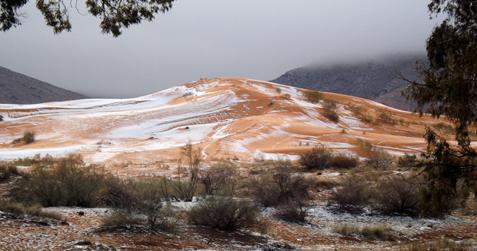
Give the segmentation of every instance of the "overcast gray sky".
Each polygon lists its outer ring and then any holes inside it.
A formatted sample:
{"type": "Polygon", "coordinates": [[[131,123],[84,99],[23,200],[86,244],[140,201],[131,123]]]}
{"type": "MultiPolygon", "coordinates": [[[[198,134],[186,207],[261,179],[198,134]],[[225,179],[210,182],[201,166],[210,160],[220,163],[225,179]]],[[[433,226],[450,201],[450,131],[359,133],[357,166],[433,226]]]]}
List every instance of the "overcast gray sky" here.
{"type": "Polygon", "coordinates": [[[55,35],[45,24],[39,12],[34,6],[35,0],[30,0],[28,6],[21,10],[27,14],[21,27],[0,34],[0,65],[59,86],[89,95],[130,97],[149,93],[203,77],[222,76],[240,76],[268,80],[272,79],[291,69],[311,63],[325,63],[373,58],[389,54],[424,52],[425,41],[437,22],[429,19],[426,0],[178,0],[170,12],[156,17],[154,21],[132,26],[118,38],[101,33],[98,26],[99,20],[93,17],[71,12],[73,31],[55,35]]]}

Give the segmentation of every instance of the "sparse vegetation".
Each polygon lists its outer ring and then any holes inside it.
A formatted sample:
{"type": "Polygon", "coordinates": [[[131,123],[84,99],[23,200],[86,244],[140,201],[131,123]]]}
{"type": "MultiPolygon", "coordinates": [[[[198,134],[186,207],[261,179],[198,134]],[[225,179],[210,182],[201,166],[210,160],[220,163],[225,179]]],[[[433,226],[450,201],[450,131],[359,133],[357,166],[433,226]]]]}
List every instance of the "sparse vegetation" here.
{"type": "Polygon", "coordinates": [[[6,200],[1,198],[0,203],[0,211],[7,212],[15,215],[22,216],[24,215],[33,216],[44,218],[48,218],[57,220],[64,221],[63,217],[59,214],[50,212],[46,212],[42,210],[41,206],[37,205],[32,205],[26,206],[23,204],[6,200]]]}
{"type": "Polygon", "coordinates": [[[387,169],[391,167],[393,163],[393,157],[388,153],[386,151],[375,146],[370,142],[365,140],[359,139],[357,141],[358,145],[362,151],[366,154],[368,158],[365,162],[366,165],[373,168],[382,170],[387,169]]]}
{"type": "Polygon", "coordinates": [[[349,177],[345,178],[338,188],[334,190],[330,198],[330,202],[335,205],[338,210],[353,213],[361,213],[366,206],[369,205],[370,197],[370,189],[365,179],[359,176],[354,175],[349,177]]]}
{"type": "Polygon", "coordinates": [[[12,177],[17,175],[19,174],[17,168],[9,163],[0,163],[0,182],[8,180],[12,177]]]}
{"type": "Polygon", "coordinates": [[[21,138],[16,139],[11,143],[14,144],[33,144],[31,143],[35,142],[35,136],[36,136],[34,132],[28,131],[26,132],[25,132],[21,138]]]}
{"type": "Polygon", "coordinates": [[[329,150],[324,147],[314,147],[311,151],[301,154],[300,157],[299,162],[302,167],[307,170],[321,170],[332,167],[343,169],[353,168],[359,165],[359,160],[355,157],[343,154],[333,155],[329,150]]]}
{"type": "Polygon", "coordinates": [[[339,121],[339,116],[336,111],[337,107],[337,106],[336,102],[329,100],[325,100],[325,101],[323,105],[323,116],[327,118],[329,120],[333,122],[338,123],[339,121]]]}
{"type": "Polygon", "coordinates": [[[99,192],[105,186],[105,181],[108,177],[107,175],[96,171],[95,166],[86,166],[79,155],[71,155],[67,157],[56,159],[51,166],[34,166],[31,172],[16,183],[13,188],[10,194],[15,200],[26,203],[37,203],[46,206],[71,206],[90,207],[98,205],[99,192]]]}
{"type": "Polygon", "coordinates": [[[301,154],[300,157],[299,162],[301,166],[307,170],[321,170],[326,168],[329,167],[332,156],[331,152],[327,149],[323,147],[316,147],[311,150],[311,151],[301,154]]]}
{"type": "Polygon", "coordinates": [[[405,154],[405,155],[398,158],[398,166],[401,167],[406,167],[408,168],[415,167],[417,166],[419,162],[417,156],[415,155],[405,154]]]}
{"type": "Polygon", "coordinates": [[[219,230],[232,231],[252,226],[257,222],[258,210],[251,202],[247,201],[234,199],[230,197],[213,196],[199,203],[197,206],[193,207],[189,213],[189,220],[192,224],[205,226],[219,230]]]}
{"type": "Polygon", "coordinates": [[[283,220],[288,222],[301,223],[305,223],[308,212],[306,207],[303,203],[295,202],[291,202],[286,204],[285,204],[278,207],[274,217],[276,217],[283,220]]]}
{"type": "Polygon", "coordinates": [[[371,225],[367,226],[359,227],[352,225],[347,224],[343,224],[335,227],[335,232],[340,234],[344,236],[351,237],[364,238],[369,240],[392,241],[396,239],[396,238],[391,227],[384,225],[371,225]]]}
{"type": "Polygon", "coordinates": [[[314,104],[319,103],[322,99],[322,95],[320,91],[316,90],[307,90],[303,92],[303,93],[307,101],[314,104]]]}
{"type": "Polygon", "coordinates": [[[419,198],[420,180],[417,178],[406,178],[401,175],[395,175],[390,177],[386,177],[379,180],[375,188],[372,193],[372,198],[373,208],[382,214],[391,215],[395,214],[402,215],[416,216],[419,212],[418,204],[419,202],[419,198]]]}
{"type": "Polygon", "coordinates": [[[222,162],[216,164],[212,166],[200,176],[200,182],[203,184],[206,196],[207,195],[222,194],[229,195],[233,194],[236,184],[236,171],[237,167],[233,164],[229,162],[222,162]]]}
{"type": "Polygon", "coordinates": [[[401,251],[429,251],[438,250],[467,251],[474,250],[472,246],[469,242],[461,241],[455,242],[457,241],[447,240],[440,240],[436,241],[430,241],[424,242],[420,241],[418,242],[414,242],[410,244],[407,244],[400,248],[401,251]]]}
{"type": "Polygon", "coordinates": [[[355,117],[361,120],[361,121],[369,124],[374,123],[374,118],[365,111],[362,107],[354,105],[349,105],[347,108],[353,113],[355,117]]]}
{"type": "Polygon", "coordinates": [[[381,113],[380,113],[377,119],[377,123],[378,122],[382,124],[395,125],[398,123],[398,120],[394,119],[391,114],[390,116],[388,113],[383,112],[381,113]]]}
{"type": "Polygon", "coordinates": [[[311,197],[309,192],[310,186],[310,182],[305,179],[301,176],[292,176],[290,164],[288,162],[284,162],[275,167],[272,175],[266,175],[256,180],[252,181],[251,186],[252,195],[258,203],[266,207],[283,205],[290,203],[305,204],[311,197]]]}
{"type": "Polygon", "coordinates": [[[337,155],[333,155],[329,163],[329,166],[334,168],[343,169],[349,169],[357,167],[359,164],[359,159],[356,157],[355,157],[348,155],[343,154],[339,154],[337,155]]]}

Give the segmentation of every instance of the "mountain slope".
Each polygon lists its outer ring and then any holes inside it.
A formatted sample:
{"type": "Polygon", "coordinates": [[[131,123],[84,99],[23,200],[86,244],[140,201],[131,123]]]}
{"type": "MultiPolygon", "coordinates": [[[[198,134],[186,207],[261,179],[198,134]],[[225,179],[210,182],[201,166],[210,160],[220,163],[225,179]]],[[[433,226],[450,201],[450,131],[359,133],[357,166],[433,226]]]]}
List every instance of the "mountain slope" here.
{"type": "Polygon", "coordinates": [[[297,158],[297,155],[315,146],[322,145],[343,153],[367,157],[360,149],[360,140],[366,140],[393,154],[414,153],[426,148],[422,137],[426,126],[444,121],[391,108],[370,100],[334,93],[323,93],[323,99],[336,102],[339,121],[335,122],[327,119],[324,102],[310,103],[305,97],[303,89],[263,81],[238,78],[213,78],[189,83],[142,97],[127,99],[92,99],[29,105],[0,105],[0,114],[6,120],[0,123],[0,159],[10,159],[41,154],[61,155],[74,152],[82,153],[90,162],[121,163],[136,163],[142,166],[160,161],[174,163],[183,145],[190,143],[200,147],[205,160],[234,159],[244,161],[259,159],[297,158]],[[10,144],[12,140],[22,134],[26,130],[36,131],[39,140],[31,145],[20,146],[10,144]],[[387,120],[381,121],[382,114],[386,114],[387,120]]]}
{"type": "Polygon", "coordinates": [[[29,104],[40,103],[52,101],[61,101],[85,98],[84,96],[52,85],[16,72],[0,66],[0,103],[29,104]]]}
{"type": "Polygon", "coordinates": [[[271,82],[291,85],[304,88],[313,88],[325,91],[336,92],[371,99],[393,107],[410,110],[414,107],[413,103],[407,101],[401,94],[402,90],[407,86],[407,82],[403,81],[400,74],[411,80],[419,80],[420,78],[416,70],[416,61],[426,62],[425,56],[400,56],[398,57],[388,57],[377,60],[361,62],[350,64],[339,64],[327,66],[309,66],[299,68],[289,71],[271,82]]]}

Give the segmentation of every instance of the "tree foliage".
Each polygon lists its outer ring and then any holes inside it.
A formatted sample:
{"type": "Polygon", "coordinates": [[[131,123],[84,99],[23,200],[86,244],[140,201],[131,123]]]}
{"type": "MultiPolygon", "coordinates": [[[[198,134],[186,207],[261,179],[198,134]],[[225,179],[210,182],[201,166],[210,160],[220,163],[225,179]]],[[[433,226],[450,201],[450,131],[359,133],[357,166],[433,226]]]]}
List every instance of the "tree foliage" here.
{"type": "Polygon", "coordinates": [[[418,106],[417,110],[421,113],[427,112],[436,117],[445,116],[453,122],[458,146],[454,147],[428,127],[425,136],[428,145],[425,160],[422,165],[428,178],[427,186],[421,194],[421,201],[425,202],[423,214],[429,216],[441,216],[453,210],[451,200],[456,196],[458,183],[460,178],[469,179],[468,173],[477,167],[477,152],[471,147],[470,128],[477,123],[477,59],[477,7],[477,0],[432,0],[428,6],[431,15],[444,16],[443,22],[435,28],[427,42],[427,54],[430,66],[419,66],[423,76],[423,83],[417,82],[412,82],[406,93],[408,98],[416,101],[418,106]]]}
{"type": "MultiPolygon", "coordinates": [[[[133,24],[137,24],[145,20],[152,21],[157,13],[164,13],[171,9],[174,0],[85,0],[85,5],[88,12],[92,15],[101,19],[100,27],[104,33],[110,33],[114,36],[119,36],[123,28],[127,28],[133,24]]],[[[52,27],[54,32],[57,33],[64,31],[70,31],[72,27],[70,20],[69,13],[72,8],[78,10],[78,0],[66,2],[63,0],[36,0],[36,6],[41,12],[47,25],[52,27]]],[[[21,24],[19,9],[25,5],[29,0],[0,0],[0,31],[6,31],[21,24]]]]}
{"type": "Polygon", "coordinates": [[[424,77],[423,83],[413,82],[407,92],[408,98],[416,101],[418,105],[418,112],[427,112],[437,117],[444,115],[455,123],[456,138],[462,150],[466,154],[475,155],[475,151],[470,147],[469,126],[477,122],[477,59],[477,14],[477,2],[473,0],[432,0],[429,6],[430,13],[437,15],[443,14],[447,17],[440,25],[436,27],[427,42],[427,51],[429,62],[429,67],[420,67],[424,77]]]}

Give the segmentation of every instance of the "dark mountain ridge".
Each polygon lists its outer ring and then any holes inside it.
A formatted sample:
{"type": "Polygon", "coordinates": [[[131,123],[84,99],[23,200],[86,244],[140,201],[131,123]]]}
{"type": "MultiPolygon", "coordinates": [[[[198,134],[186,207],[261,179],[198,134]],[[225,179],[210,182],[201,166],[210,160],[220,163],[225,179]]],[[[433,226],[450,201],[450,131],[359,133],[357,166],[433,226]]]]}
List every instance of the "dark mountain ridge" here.
{"type": "Polygon", "coordinates": [[[31,104],[55,101],[62,101],[86,98],[85,96],[68,90],[63,89],[42,81],[30,77],[20,73],[15,72],[3,67],[0,67],[0,103],[23,104],[31,104]]]}
{"type": "Polygon", "coordinates": [[[402,109],[411,110],[415,107],[414,103],[408,101],[400,94],[409,84],[401,78],[403,76],[407,79],[416,81],[422,79],[416,69],[416,62],[427,62],[425,55],[411,55],[409,56],[390,56],[379,59],[350,63],[335,64],[327,66],[308,66],[297,68],[287,72],[278,78],[270,82],[282,83],[304,88],[312,88],[321,90],[346,94],[371,99],[390,106],[402,109]]]}

